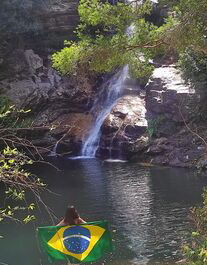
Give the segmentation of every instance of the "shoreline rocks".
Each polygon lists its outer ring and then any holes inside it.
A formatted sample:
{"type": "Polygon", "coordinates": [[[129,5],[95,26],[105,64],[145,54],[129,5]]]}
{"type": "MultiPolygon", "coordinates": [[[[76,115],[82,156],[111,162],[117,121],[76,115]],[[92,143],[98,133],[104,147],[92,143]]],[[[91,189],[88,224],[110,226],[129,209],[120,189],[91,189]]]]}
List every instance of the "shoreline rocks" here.
{"type": "MultiPolygon", "coordinates": [[[[205,152],[206,148],[204,142],[191,132],[186,125],[193,129],[192,117],[199,102],[199,95],[183,82],[179,72],[174,65],[158,65],[145,88],[141,88],[136,82],[129,83],[124,91],[123,96],[118,99],[111,112],[106,118],[101,128],[101,136],[97,156],[102,159],[109,158],[116,158],[151,164],[165,165],[179,167],[193,167],[197,165],[206,168],[205,152]]],[[[62,77],[31,50],[16,50],[13,54],[13,76],[0,81],[0,94],[6,97],[19,108],[25,108],[33,110],[28,115],[28,119],[32,119],[31,132],[26,131],[24,136],[30,138],[32,143],[41,148],[44,155],[49,154],[55,150],[59,154],[79,155],[84,140],[90,130],[95,118],[89,112],[98,93],[98,89],[103,81],[103,77],[93,76],[80,76],[62,77]],[[31,133],[34,127],[45,127],[50,129],[42,130],[40,134],[35,130],[35,138],[31,133]]],[[[200,131],[205,139],[205,126],[200,131]]]]}

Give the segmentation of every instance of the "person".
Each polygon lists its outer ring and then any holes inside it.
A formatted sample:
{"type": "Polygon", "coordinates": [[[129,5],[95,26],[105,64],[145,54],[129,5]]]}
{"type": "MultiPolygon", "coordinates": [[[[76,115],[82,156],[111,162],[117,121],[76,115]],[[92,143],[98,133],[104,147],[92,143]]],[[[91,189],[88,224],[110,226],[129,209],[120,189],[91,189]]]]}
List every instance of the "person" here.
{"type": "Polygon", "coordinates": [[[76,225],[77,225],[81,224],[86,223],[80,216],[74,206],[68,206],[64,217],[57,225],[58,226],[76,225]]]}
{"type": "MultiPolygon", "coordinates": [[[[68,206],[64,217],[56,226],[62,226],[73,225],[77,225],[81,224],[86,223],[85,220],[82,219],[77,211],[74,206],[68,206]]],[[[70,263],[68,263],[68,265],[73,265],[70,263]]],[[[104,265],[104,263],[99,264],[102,265],[104,265]]]]}
{"type": "MultiPolygon", "coordinates": [[[[77,225],[81,224],[86,223],[80,216],[74,206],[68,206],[64,217],[56,226],[62,226],[73,225],[77,225]]],[[[70,263],[69,263],[66,265],[74,265],[70,263]]]]}

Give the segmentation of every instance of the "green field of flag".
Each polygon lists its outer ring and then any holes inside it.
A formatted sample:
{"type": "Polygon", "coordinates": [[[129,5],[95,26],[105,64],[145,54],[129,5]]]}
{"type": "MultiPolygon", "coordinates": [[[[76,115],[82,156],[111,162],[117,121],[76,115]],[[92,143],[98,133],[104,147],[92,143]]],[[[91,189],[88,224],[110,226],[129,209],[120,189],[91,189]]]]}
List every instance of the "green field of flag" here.
{"type": "Polygon", "coordinates": [[[93,262],[99,260],[104,254],[108,252],[112,252],[112,242],[111,235],[108,228],[108,222],[104,221],[99,221],[95,222],[85,223],[80,225],[64,226],[56,226],[38,227],[38,236],[41,248],[47,255],[50,262],[53,262],[57,260],[66,260],[72,263],[76,264],[82,262],[93,262]]]}

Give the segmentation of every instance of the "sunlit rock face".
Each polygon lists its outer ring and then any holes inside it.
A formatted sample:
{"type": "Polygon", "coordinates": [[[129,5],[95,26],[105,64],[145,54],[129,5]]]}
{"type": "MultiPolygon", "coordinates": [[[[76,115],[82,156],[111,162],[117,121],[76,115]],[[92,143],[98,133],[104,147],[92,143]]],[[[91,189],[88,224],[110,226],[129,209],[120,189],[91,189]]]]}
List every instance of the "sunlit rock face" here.
{"type": "MultiPolygon", "coordinates": [[[[49,66],[45,66],[42,59],[32,50],[17,50],[12,60],[13,74],[8,78],[0,81],[0,94],[6,95],[11,101],[15,105],[20,108],[30,108],[35,111],[37,110],[42,112],[48,111],[44,114],[47,116],[47,121],[51,122],[58,116],[62,113],[69,112],[83,112],[90,108],[90,101],[95,89],[92,87],[96,85],[96,81],[89,78],[89,76],[82,76],[62,77],[53,69],[49,66]],[[20,56],[22,60],[19,60],[20,56]]],[[[44,123],[43,112],[38,118],[39,123],[44,123]]]]}
{"type": "Polygon", "coordinates": [[[154,127],[154,132],[152,133],[156,136],[169,136],[175,133],[179,129],[176,127],[182,126],[184,123],[189,121],[192,116],[193,109],[195,105],[196,100],[198,100],[197,96],[194,90],[190,86],[185,84],[184,80],[182,79],[181,74],[178,70],[174,65],[163,65],[155,69],[153,74],[146,87],[146,98],[147,118],[149,122],[149,126],[154,127]]]}
{"type": "Polygon", "coordinates": [[[146,117],[148,121],[148,131],[151,139],[149,148],[143,154],[145,157],[145,161],[156,164],[167,165],[181,167],[190,167],[194,165],[196,160],[203,154],[203,145],[195,135],[188,129],[187,125],[195,115],[196,109],[199,104],[199,95],[190,87],[192,86],[186,84],[182,78],[181,74],[173,64],[163,64],[161,65],[157,65],[146,87],[146,117]]]}
{"type": "Polygon", "coordinates": [[[148,142],[148,138],[146,133],[147,125],[147,121],[145,117],[146,111],[145,105],[145,101],[138,95],[127,95],[120,98],[115,105],[111,112],[107,117],[102,126],[101,131],[102,135],[97,153],[97,155],[104,157],[117,158],[125,158],[130,157],[131,153],[138,152],[146,148],[148,142]]]}

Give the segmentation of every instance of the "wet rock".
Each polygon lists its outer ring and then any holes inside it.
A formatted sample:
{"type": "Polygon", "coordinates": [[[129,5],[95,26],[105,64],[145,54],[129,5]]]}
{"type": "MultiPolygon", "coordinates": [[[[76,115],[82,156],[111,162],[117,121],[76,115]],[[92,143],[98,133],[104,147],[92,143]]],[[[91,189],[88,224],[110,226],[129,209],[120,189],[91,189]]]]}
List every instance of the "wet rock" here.
{"type": "Polygon", "coordinates": [[[125,113],[118,111],[113,111],[113,116],[117,117],[123,120],[126,118],[127,114],[125,111],[125,113]]]}
{"type": "Polygon", "coordinates": [[[101,128],[102,134],[100,142],[99,155],[107,155],[107,152],[113,155],[113,156],[118,155],[124,157],[129,157],[132,153],[140,151],[146,148],[148,141],[148,137],[143,135],[147,134],[146,133],[147,125],[147,121],[145,118],[146,109],[145,108],[145,100],[138,95],[128,95],[122,97],[119,99],[109,115],[108,115],[101,128]]]}
{"type": "MultiPolygon", "coordinates": [[[[60,116],[55,120],[48,126],[44,127],[38,127],[41,129],[35,129],[38,137],[34,137],[34,132],[31,139],[30,139],[35,146],[41,147],[40,153],[44,155],[55,155],[55,153],[62,155],[75,155],[79,154],[82,145],[82,141],[84,137],[89,131],[90,125],[91,127],[92,117],[90,114],[78,113],[70,113],[68,114],[64,114],[60,116]],[[41,130],[43,132],[40,134],[41,130]]],[[[24,136],[28,139],[31,134],[33,130],[32,127],[29,135],[27,130],[27,135],[24,136]]]]}
{"type": "Polygon", "coordinates": [[[81,141],[86,134],[88,133],[91,126],[92,121],[92,117],[91,114],[77,113],[71,113],[69,114],[65,114],[60,117],[52,123],[52,127],[54,128],[51,133],[51,135],[58,139],[62,137],[65,137],[62,140],[73,138],[73,140],[77,141],[81,141]]]}
{"type": "Polygon", "coordinates": [[[113,134],[113,133],[118,131],[121,126],[122,122],[122,120],[119,115],[118,117],[116,116],[111,115],[113,114],[109,114],[106,119],[103,126],[101,128],[101,133],[104,135],[109,135],[113,134]]]}

